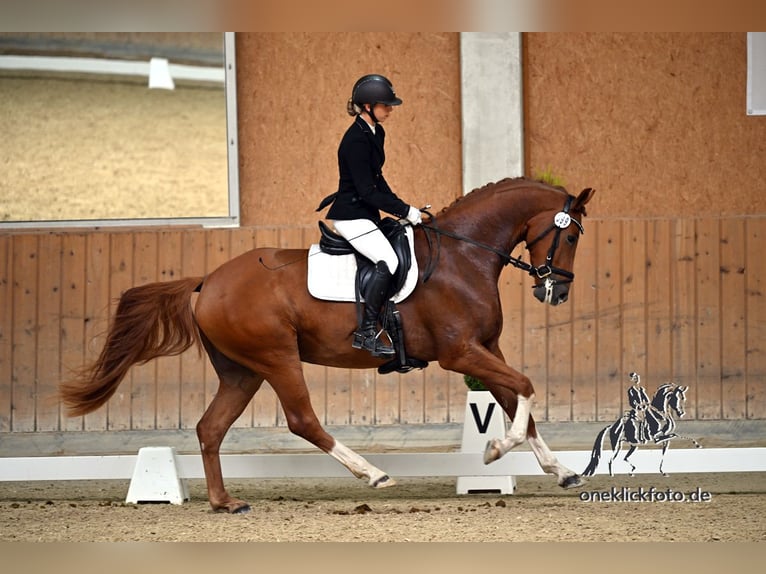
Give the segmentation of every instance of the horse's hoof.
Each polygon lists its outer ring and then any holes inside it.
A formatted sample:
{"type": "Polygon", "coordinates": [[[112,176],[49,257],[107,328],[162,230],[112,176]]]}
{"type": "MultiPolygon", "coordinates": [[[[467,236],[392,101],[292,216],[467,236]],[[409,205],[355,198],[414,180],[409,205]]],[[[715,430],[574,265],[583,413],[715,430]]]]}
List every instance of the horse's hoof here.
{"type": "Polygon", "coordinates": [[[217,513],[242,514],[248,513],[251,509],[250,505],[242,501],[233,502],[219,506],[213,508],[213,511],[217,513]]]}
{"type": "Polygon", "coordinates": [[[567,477],[560,483],[560,486],[565,489],[577,488],[582,486],[586,483],[580,476],[575,474],[567,477]]]}
{"type": "Polygon", "coordinates": [[[396,481],[387,475],[384,475],[378,479],[371,484],[372,487],[377,489],[384,488],[396,485],[396,481]]]}
{"type": "Polygon", "coordinates": [[[496,446],[498,442],[497,439],[493,439],[488,441],[485,448],[483,459],[485,466],[497,460],[501,457],[500,449],[496,446]]]}

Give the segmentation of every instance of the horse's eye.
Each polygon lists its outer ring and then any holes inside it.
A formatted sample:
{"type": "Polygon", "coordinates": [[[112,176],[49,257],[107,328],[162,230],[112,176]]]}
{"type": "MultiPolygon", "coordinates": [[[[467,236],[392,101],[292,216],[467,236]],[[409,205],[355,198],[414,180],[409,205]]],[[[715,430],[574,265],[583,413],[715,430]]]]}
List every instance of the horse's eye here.
{"type": "Polygon", "coordinates": [[[575,244],[577,239],[577,236],[575,235],[569,234],[571,235],[567,235],[566,240],[567,242],[570,246],[575,244]]]}

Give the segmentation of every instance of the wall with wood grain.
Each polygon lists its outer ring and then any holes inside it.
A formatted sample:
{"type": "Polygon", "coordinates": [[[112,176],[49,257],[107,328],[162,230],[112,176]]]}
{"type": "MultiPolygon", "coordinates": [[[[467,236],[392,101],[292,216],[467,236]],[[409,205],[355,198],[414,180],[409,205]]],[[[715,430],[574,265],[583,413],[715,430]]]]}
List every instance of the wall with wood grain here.
{"type": "MultiPolygon", "coordinates": [[[[613,421],[626,407],[627,372],[638,371],[649,391],[668,379],[690,385],[688,417],[699,419],[766,419],[766,289],[762,245],[766,235],[766,217],[606,220],[588,218],[576,262],[575,288],[568,304],[553,308],[541,304],[532,296],[530,277],[512,268],[500,276],[505,319],[502,347],[507,361],[530,376],[537,389],[537,419],[544,421],[613,421]]],[[[0,432],[192,429],[218,386],[209,364],[191,350],[180,357],[164,358],[133,369],[107,407],[81,418],[66,418],[54,395],[59,381],[99,352],[115,301],[127,287],[153,281],[205,274],[226,260],[256,245],[305,246],[317,239],[313,228],[265,228],[0,234],[0,432]]],[[[350,371],[307,365],[306,376],[320,420],[329,425],[412,424],[459,422],[463,419],[465,388],[460,377],[432,365],[420,372],[381,376],[372,371],[350,371]]],[[[263,387],[235,427],[286,426],[271,388],[263,387]]]]}

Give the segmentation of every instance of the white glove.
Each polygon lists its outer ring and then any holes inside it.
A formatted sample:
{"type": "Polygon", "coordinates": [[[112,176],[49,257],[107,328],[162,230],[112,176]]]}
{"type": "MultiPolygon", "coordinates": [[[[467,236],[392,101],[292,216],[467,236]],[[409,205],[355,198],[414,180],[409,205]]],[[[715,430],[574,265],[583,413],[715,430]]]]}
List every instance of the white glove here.
{"type": "Polygon", "coordinates": [[[406,219],[412,226],[417,226],[422,222],[422,218],[420,210],[414,207],[415,206],[410,206],[406,219]]]}

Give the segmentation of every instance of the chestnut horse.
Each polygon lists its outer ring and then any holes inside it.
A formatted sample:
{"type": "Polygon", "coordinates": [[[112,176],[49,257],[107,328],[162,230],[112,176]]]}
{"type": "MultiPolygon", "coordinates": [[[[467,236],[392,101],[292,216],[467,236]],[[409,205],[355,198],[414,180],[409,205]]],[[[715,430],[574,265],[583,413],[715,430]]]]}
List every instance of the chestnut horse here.
{"type": "MultiPolygon", "coordinates": [[[[61,385],[61,396],[71,416],[87,414],[107,402],[131,366],[162,356],[180,354],[195,344],[203,346],[219,378],[219,387],[197,427],[210,504],[215,511],[241,512],[250,509],[246,502],[230,496],[224,486],[218,450],[225,435],[266,379],[275,391],[284,411],[289,430],[333,457],[376,489],[394,484],[390,476],[326,433],[314,412],[302,371],[302,362],[352,369],[379,367],[385,360],[351,347],[356,321],[355,304],[315,300],[307,290],[306,250],[256,248],[223,264],[206,277],[195,277],[134,287],[122,294],[101,355],[74,380],[61,385]],[[196,290],[200,291],[194,306],[191,297],[196,290]]],[[[497,281],[504,266],[509,263],[534,277],[534,297],[553,306],[565,302],[573,276],[572,269],[586,205],[594,193],[589,187],[574,198],[563,189],[522,177],[491,183],[460,198],[415,229],[414,240],[420,275],[414,292],[398,305],[408,355],[424,361],[437,361],[442,368],[476,377],[484,383],[512,420],[507,436],[489,441],[483,458],[487,465],[527,439],[544,472],[555,475],[560,486],[567,488],[583,484],[577,473],[560,464],[537,432],[530,412],[535,393],[529,378],[506,364],[498,344],[503,322],[497,281]],[[509,255],[521,241],[526,242],[530,263],[509,255]]]]}

